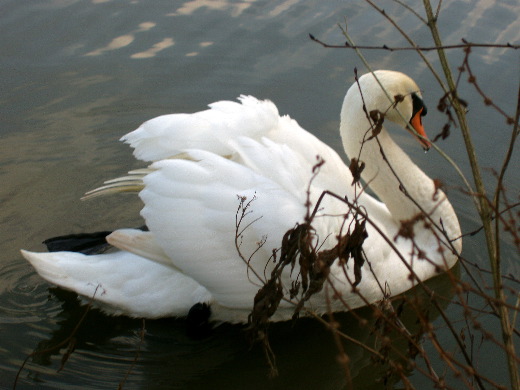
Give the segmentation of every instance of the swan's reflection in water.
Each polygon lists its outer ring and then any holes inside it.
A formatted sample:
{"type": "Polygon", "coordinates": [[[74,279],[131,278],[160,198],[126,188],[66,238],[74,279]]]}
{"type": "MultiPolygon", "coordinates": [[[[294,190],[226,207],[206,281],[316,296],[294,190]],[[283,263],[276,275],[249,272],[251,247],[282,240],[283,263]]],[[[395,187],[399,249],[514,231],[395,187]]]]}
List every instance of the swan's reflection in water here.
{"type": "MultiPolygon", "coordinates": [[[[295,322],[273,323],[269,329],[270,344],[275,354],[279,376],[269,379],[269,368],[261,345],[250,346],[243,326],[223,324],[216,327],[208,337],[196,340],[186,336],[186,322],[178,319],[146,320],[107,316],[94,309],[90,309],[75,334],[74,330],[84,315],[86,307],[80,304],[75,294],[52,288],[52,298],[62,301],[62,308],[56,328],[34,348],[36,352],[24,370],[31,375],[20,376],[23,382],[35,377],[50,387],[72,385],[102,388],[140,388],[155,389],[172,388],[195,389],[242,389],[347,389],[351,388],[344,371],[338,363],[338,349],[329,330],[316,319],[303,318],[295,322]],[[51,349],[74,333],[74,349],[60,370],[63,356],[67,356],[67,345],[51,349]]],[[[350,360],[349,367],[353,389],[378,389],[399,382],[398,374],[389,374],[389,365],[374,358],[373,354],[361,346],[345,340],[343,346],[350,360]]],[[[361,308],[352,313],[337,313],[334,318],[341,324],[340,330],[360,343],[380,351],[382,344],[381,334],[384,324],[374,318],[372,308],[361,308]]],[[[419,332],[418,317],[407,300],[417,297],[422,300],[422,308],[432,322],[439,315],[421,288],[416,288],[394,302],[401,310],[399,317],[411,334],[419,332]]],[[[384,334],[390,337],[391,345],[387,358],[402,365],[404,375],[409,376],[413,372],[406,363],[410,345],[404,336],[391,331],[384,334]]],[[[450,294],[451,286],[448,276],[443,275],[426,282],[437,296],[450,294]]],[[[444,306],[448,299],[439,299],[439,303],[444,306]]]]}

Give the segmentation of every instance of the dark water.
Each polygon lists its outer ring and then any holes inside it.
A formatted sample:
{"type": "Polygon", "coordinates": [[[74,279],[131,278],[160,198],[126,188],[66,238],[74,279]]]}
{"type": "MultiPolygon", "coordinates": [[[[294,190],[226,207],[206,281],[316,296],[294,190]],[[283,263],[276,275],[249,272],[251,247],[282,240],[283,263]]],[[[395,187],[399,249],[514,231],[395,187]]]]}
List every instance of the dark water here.
{"type": "MultiPolygon", "coordinates": [[[[248,94],[273,100],[279,108],[336,149],[341,149],[337,128],[341,99],[353,79],[353,67],[364,68],[353,51],[325,49],[308,39],[309,32],[332,44],[345,42],[336,24],[348,22],[348,31],[358,44],[403,46],[405,42],[381,16],[362,1],[315,0],[239,1],[144,1],[4,0],[0,5],[1,92],[0,161],[0,231],[0,386],[11,387],[24,359],[35,350],[43,350],[67,338],[84,312],[71,294],[51,289],[19,255],[19,249],[44,250],[39,243],[45,238],[73,232],[104,230],[141,224],[137,197],[114,197],[91,202],[79,202],[84,192],[137,166],[128,148],[117,140],[145,120],[168,112],[193,112],[213,101],[248,94]]],[[[277,354],[280,377],[273,381],[266,377],[267,368],[261,348],[250,349],[240,328],[220,326],[213,337],[202,341],[187,339],[182,320],[146,321],[146,337],[140,337],[143,322],[126,318],[110,318],[91,311],[76,336],[76,349],[61,372],[57,372],[66,347],[30,358],[18,381],[19,388],[115,388],[128,375],[125,388],[339,388],[345,388],[345,377],[335,362],[335,347],[328,333],[314,321],[275,325],[272,342],[277,354]]],[[[519,2],[503,1],[445,1],[439,24],[446,43],[458,43],[462,37],[475,42],[520,42],[519,2]]],[[[494,102],[513,115],[519,79],[519,51],[496,49],[475,49],[469,58],[479,80],[494,102]]],[[[511,134],[503,119],[485,107],[475,90],[461,80],[462,96],[470,102],[469,119],[481,166],[498,169],[511,134]]],[[[446,119],[434,109],[441,93],[427,69],[413,52],[364,52],[373,67],[401,70],[414,78],[422,88],[431,109],[426,121],[430,136],[439,132],[446,119]]],[[[442,178],[466,232],[479,227],[471,202],[460,190],[460,180],[447,163],[435,153],[424,154],[407,136],[397,136],[407,151],[430,176],[442,178]]],[[[355,389],[382,389],[369,354],[349,344],[355,389]]],[[[411,14],[389,0],[383,6],[419,44],[430,45],[429,31],[411,14]]],[[[504,366],[493,350],[482,349],[479,364],[498,383],[507,383],[504,366]]],[[[455,129],[451,137],[439,145],[458,163],[465,174],[470,172],[460,136],[455,129]]],[[[464,256],[487,268],[482,234],[464,242],[464,256]]],[[[360,327],[352,315],[340,315],[344,328],[352,336],[368,343],[373,336],[360,327]]],[[[519,195],[519,154],[513,155],[507,190],[513,200],[519,195]]],[[[519,275],[518,254],[506,242],[504,249],[504,272],[519,275]]],[[[421,375],[409,370],[406,375],[419,388],[430,388],[421,375]]],[[[449,53],[451,64],[459,66],[464,55],[460,50],[449,53]]],[[[446,279],[433,280],[432,287],[447,292],[446,279]]],[[[489,186],[495,183],[491,168],[484,173],[489,186]]],[[[434,52],[426,55],[438,67],[434,52]]],[[[459,314],[456,308],[447,308],[454,317],[459,314]]],[[[403,387],[395,378],[394,388],[403,387]]]]}

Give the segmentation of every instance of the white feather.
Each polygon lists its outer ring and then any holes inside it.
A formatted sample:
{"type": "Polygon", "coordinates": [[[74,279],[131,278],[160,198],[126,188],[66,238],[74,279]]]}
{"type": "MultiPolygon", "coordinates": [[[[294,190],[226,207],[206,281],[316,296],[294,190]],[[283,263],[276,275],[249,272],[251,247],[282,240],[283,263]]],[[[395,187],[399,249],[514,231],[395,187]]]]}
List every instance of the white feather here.
{"type": "Polygon", "coordinates": [[[109,314],[118,315],[122,314],[134,317],[156,318],[168,316],[186,316],[191,306],[199,302],[211,302],[211,296],[207,291],[192,279],[173,269],[133,254],[121,251],[116,253],[88,256],[80,253],[64,252],[38,253],[22,251],[23,256],[27,259],[45,280],[67,289],[73,290],[87,299],[92,299],[95,304],[109,314]]]}
{"type": "Polygon", "coordinates": [[[239,99],[241,103],[226,101],[217,102],[210,105],[210,109],[192,114],[176,114],[160,116],[146,122],[136,130],[126,135],[121,139],[133,147],[136,158],[146,161],[155,161],[171,157],[183,152],[185,149],[198,148],[222,155],[230,154],[228,141],[238,136],[245,136],[256,138],[266,133],[266,129],[274,128],[279,120],[278,110],[275,105],[268,101],[260,101],[255,98],[242,95],[239,99]]]}

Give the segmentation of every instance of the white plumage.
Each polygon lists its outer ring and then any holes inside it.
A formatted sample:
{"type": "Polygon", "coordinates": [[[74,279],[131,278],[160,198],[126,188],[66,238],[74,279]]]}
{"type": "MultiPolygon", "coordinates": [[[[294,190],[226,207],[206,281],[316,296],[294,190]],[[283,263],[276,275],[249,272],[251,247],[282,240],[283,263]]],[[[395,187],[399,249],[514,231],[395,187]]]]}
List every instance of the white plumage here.
{"type": "MultiPolygon", "coordinates": [[[[272,250],[279,247],[287,230],[304,221],[308,189],[311,210],[325,189],[358,203],[377,227],[367,224],[367,237],[363,246],[366,258],[357,292],[353,291],[351,283],[355,278],[352,263],[342,267],[336,262],[331,268],[329,279],[344,301],[326,298],[329,289],[325,289],[313,296],[305,306],[319,314],[326,312],[330,300],[333,310],[345,310],[345,302],[352,308],[381,300],[385,294],[397,295],[417,284],[417,279],[410,278],[410,268],[420,281],[454,265],[462,246],[460,241],[448,242],[461,234],[455,213],[443,193],[436,190],[432,180],[414,165],[383,128],[377,137],[369,140],[371,125],[362,108],[385,112],[385,118],[406,127],[408,120],[419,133],[423,131],[420,119],[422,104],[419,89],[411,79],[399,72],[377,71],[376,75],[388,93],[387,97],[372,74],[365,75],[349,89],[343,105],[340,131],[347,154],[364,162],[363,178],[379,197],[380,201],[366,194],[358,183],[354,185],[350,170],[333,150],[286,116],[281,117],[274,103],[243,95],[238,102],[223,101],[211,104],[209,110],[191,114],[166,115],[148,121],[121,139],[133,147],[136,158],[152,163],[148,169],[135,172],[122,180],[111,182],[89,196],[138,188],[144,205],[142,213],[150,232],[126,229],[114,232],[107,240],[121,252],[91,256],[68,252],[42,253],[21,251],[45,280],[89,297],[100,286],[95,298],[107,312],[143,317],[185,316],[192,305],[201,302],[210,304],[213,320],[245,322],[253,306],[254,297],[273,267],[272,250]],[[411,240],[400,237],[393,241],[401,225],[400,220],[411,220],[420,208],[430,215],[432,223],[442,225],[446,234],[419,221],[413,227],[415,248],[411,240]],[[239,237],[241,257],[235,245],[237,213],[241,198],[251,202],[238,230],[247,227],[239,237]],[[390,97],[401,95],[405,98],[394,108],[390,97]],[[313,180],[313,170],[319,158],[324,161],[313,180]],[[404,186],[416,205],[398,188],[404,186]],[[394,250],[381,233],[387,236],[399,251],[394,250]],[[248,265],[243,261],[253,254],[248,265]],[[380,145],[386,156],[386,162],[380,151],[380,145]]],[[[313,222],[320,250],[333,248],[337,243],[337,234],[348,232],[348,206],[337,199],[326,195],[313,222]]],[[[273,320],[290,319],[297,299],[290,301],[288,290],[299,275],[297,266],[292,273],[286,270],[282,277],[285,295],[273,320]]],[[[421,139],[422,146],[429,146],[428,141],[421,139]]]]}

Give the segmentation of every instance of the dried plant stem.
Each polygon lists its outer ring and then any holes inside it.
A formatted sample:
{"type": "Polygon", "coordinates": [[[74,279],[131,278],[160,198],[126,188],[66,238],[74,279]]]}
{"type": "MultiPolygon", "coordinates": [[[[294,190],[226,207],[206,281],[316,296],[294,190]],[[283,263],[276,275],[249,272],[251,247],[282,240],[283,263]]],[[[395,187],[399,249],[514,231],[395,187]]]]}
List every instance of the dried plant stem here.
{"type": "MultiPolygon", "coordinates": [[[[500,254],[492,222],[492,215],[493,211],[487,200],[485,187],[482,178],[474,146],[470,134],[465,114],[465,110],[458,100],[452,96],[451,101],[456,113],[465,144],[472,172],[477,193],[478,210],[484,229],[491,269],[492,269],[495,298],[502,303],[506,301],[502,282],[501,273],[500,254]]],[[[495,308],[500,319],[503,340],[507,353],[507,358],[511,384],[512,388],[516,389],[520,389],[520,375],[518,369],[518,365],[515,358],[515,349],[512,337],[512,328],[510,323],[509,312],[505,305],[498,305],[495,308]]],[[[451,92],[455,93],[456,87],[445,52],[442,48],[442,41],[437,26],[437,19],[434,14],[429,0],[423,0],[429,27],[435,44],[438,48],[437,53],[449,88],[451,92]]]]}
{"type": "MultiPolygon", "coordinates": [[[[514,124],[511,135],[511,139],[509,145],[501,170],[498,176],[498,180],[495,195],[494,193],[493,205],[496,211],[497,217],[501,212],[499,209],[499,205],[502,189],[503,191],[503,180],[510,161],[512,157],[513,152],[516,141],[519,134],[520,106],[520,83],[517,96],[517,104],[515,116],[513,120],[514,124]]],[[[497,236],[499,231],[498,227],[499,223],[499,218],[496,218],[495,229],[497,236]]]]}

